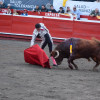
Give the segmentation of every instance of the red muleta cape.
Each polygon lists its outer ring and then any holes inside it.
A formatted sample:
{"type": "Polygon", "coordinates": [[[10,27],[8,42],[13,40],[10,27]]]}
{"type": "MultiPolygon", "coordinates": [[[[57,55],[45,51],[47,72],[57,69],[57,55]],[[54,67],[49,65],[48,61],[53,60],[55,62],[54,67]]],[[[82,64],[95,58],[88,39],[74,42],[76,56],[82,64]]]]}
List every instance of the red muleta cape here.
{"type": "Polygon", "coordinates": [[[51,68],[50,64],[49,63],[49,59],[45,52],[44,51],[44,50],[39,47],[40,46],[36,44],[36,45],[30,47],[24,50],[24,58],[25,62],[36,65],[40,65],[44,68],[51,68]]]}

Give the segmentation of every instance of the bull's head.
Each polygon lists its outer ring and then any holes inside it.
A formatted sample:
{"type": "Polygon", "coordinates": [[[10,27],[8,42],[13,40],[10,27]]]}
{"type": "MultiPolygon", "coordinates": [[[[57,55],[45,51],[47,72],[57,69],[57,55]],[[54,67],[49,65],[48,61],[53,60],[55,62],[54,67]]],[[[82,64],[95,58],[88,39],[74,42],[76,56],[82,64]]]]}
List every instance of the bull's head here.
{"type": "Polygon", "coordinates": [[[55,50],[51,52],[51,56],[53,56],[55,58],[57,65],[60,65],[63,59],[61,51],[55,50]]]}

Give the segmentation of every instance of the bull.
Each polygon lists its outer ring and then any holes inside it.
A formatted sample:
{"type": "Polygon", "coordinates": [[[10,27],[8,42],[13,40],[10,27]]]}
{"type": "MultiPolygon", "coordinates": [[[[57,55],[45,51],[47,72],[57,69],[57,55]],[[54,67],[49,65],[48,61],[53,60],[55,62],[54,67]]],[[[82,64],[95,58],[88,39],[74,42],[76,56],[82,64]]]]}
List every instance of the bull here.
{"type": "Polygon", "coordinates": [[[96,64],[93,68],[94,71],[99,65],[100,63],[100,41],[94,38],[90,40],[83,39],[77,38],[69,38],[67,39],[63,42],[62,42],[56,46],[54,50],[51,52],[51,56],[52,56],[54,57],[57,64],[60,65],[64,58],[67,58],[68,60],[68,65],[70,69],[73,69],[73,67],[76,69],[78,69],[78,67],[74,62],[75,59],[84,58],[88,59],[89,61],[91,57],[91,59],[95,62],[96,62],[96,64]],[[72,53],[70,53],[70,46],[72,43],[72,53]]]}

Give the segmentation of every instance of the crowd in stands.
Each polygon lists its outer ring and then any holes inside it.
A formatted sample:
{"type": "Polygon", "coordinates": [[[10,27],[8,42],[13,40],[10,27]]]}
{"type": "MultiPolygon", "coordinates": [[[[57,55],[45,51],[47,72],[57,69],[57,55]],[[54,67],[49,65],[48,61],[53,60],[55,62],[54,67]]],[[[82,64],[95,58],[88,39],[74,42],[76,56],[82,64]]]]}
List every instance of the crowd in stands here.
{"type": "Polygon", "coordinates": [[[63,7],[60,7],[58,11],[55,10],[53,6],[54,5],[51,5],[49,10],[47,9],[46,9],[45,5],[42,5],[41,8],[41,10],[38,5],[37,5],[35,9],[31,10],[34,12],[45,12],[58,13],[63,13],[67,14],[65,13],[69,14],[73,14],[71,15],[76,16],[79,21],[80,19],[80,14],[79,9],[78,11],[74,5],[72,12],[70,8],[71,7],[67,7],[66,11],[65,9],[64,11],[63,7]]]}
{"type": "MultiPolygon", "coordinates": [[[[38,12],[38,13],[42,12],[46,12],[57,13],[70,14],[76,17],[78,21],[79,19],[80,21],[80,11],[78,10],[77,9],[75,5],[71,11],[70,7],[68,7],[65,9],[62,8],[64,7],[60,7],[58,11],[55,10],[52,4],[50,7],[50,9],[47,9],[44,4],[43,6],[42,4],[41,9],[38,5],[31,11],[34,12],[38,12]]],[[[8,3],[7,8],[5,5],[1,0],[0,3],[0,13],[2,8],[6,8],[7,9],[6,15],[7,14],[20,15],[27,16],[28,15],[28,11],[29,10],[25,9],[19,14],[16,9],[13,9],[13,11],[11,11],[11,5],[9,4],[8,3]]],[[[98,8],[97,8],[91,12],[89,16],[93,17],[96,16],[100,16],[100,13],[98,8]]],[[[100,0],[97,0],[98,3],[100,0]]]]}

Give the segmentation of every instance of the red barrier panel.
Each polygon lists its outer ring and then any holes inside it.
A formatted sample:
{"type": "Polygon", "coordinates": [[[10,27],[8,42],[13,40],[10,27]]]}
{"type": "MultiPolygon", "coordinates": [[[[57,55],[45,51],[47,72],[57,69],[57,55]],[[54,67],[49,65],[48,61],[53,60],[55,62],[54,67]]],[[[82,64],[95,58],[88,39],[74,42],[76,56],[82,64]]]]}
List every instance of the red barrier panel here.
{"type": "Polygon", "coordinates": [[[42,21],[43,19],[42,18],[38,18],[34,17],[36,18],[22,16],[13,16],[13,18],[12,23],[13,21],[12,26],[12,33],[23,34],[31,35],[32,34],[35,27],[34,27],[36,23],[44,22],[42,21]]]}
{"type": "Polygon", "coordinates": [[[68,14],[58,13],[46,12],[36,12],[28,11],[28,15],[32,15],[41,16],[52,17],[65,18],[69,18],[72,17],[68,14]]]}
{"type": "Polygon", "coordinates": [[[94,17],[89,16],[85,15],[80,15],[80,18],[84,18],[89,20],[93,20],[100,21],[100,17],[99,19],[100,16],[94,17]]]}
{"type": "Polygon", "coordinates": [[[17,15],[19,16],[5,15],[0,15],[0,32],[11,33],[12,33],[16,35],[32,35],[34,29],[34,25],[37,23],[41,23],[40,22],[44,23],[49,30],[51,34],[52,37],[63,38],[75,37],[84,38],[90,39],[91,37],[95,37],[99,39],[100,39],[100,23],[99,21],[95,22],[97,21],[91,21],[91,22],[87,20],[88,21],[77,21],[66,18],[54,17],[32,16],[21,16],[17,15]]]}
{"type": "Polygon", "coordinates": [[[12,15],[0,15],[0,32],[6,32],[11,33],[12,29],[12,15]]]}
{"type": "Polygon", "coordinates": [[[65,20],[53,19],[44,18],[44,20],[43,21],[47,28],[50,30],[51,36],[56,37],[63,38],[67,38],[72,36],[73,30],[73,21],[69,20],[65,20]]]}
{"type": "Polygon", "coordinates": [[[100,23],[92,22],[88,22],[78,21],[74,21],[74,25],[73,29],[74,27],[73,31],[74,29],[73,36],[77,37],[88,38],[95,37],[99,39],[100,39],[100,23]]]}

